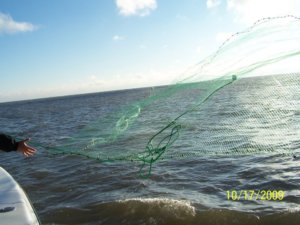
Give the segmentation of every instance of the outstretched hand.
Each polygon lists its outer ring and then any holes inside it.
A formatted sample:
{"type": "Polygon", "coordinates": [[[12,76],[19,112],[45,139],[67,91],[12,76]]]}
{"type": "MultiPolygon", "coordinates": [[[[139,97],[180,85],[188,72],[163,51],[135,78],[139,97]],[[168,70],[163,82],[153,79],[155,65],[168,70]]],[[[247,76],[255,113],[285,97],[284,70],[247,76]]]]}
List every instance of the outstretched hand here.
{"type": "Polygon", "coordinates": [[[27,142],[31,139],[28,138],[28,139],[23,140],[19,142],[18,141],[18,146],[17,151],[21,152],[24,156],[29,157],[29,156],[33,156],[36,151],[37,151],[36,149],[29,146],[26,142],[27,142]]]}

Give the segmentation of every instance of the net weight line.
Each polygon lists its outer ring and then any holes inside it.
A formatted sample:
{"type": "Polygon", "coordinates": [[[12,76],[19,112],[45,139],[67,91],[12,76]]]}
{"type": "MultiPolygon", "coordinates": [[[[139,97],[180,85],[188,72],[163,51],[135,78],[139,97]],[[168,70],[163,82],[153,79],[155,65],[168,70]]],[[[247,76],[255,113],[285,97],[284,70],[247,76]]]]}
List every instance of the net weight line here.
{"type": "MultiPolygon", "coordinates": [[[[163,128],[153,135],[148,141],[144,152],[114,157],[103,157],[99,154],[97,157],[88,154],[84,155],[86,157],[90,159],[95,159],[101,162],[128,161],[135,162],[141,162],[142,164],[140,167],[138,174],[141,178],[149,178],[151,175],[153,163],[157,162],[162,156],[173,144],[178,138],[180,134],[181,126],[178,122],[180,118],[189,113],[196,110],[199,106],[205,102],[213,95],[218,91],[228,85],[233,83],[237,79],[237,75],[232,75],[232,79],[216,79],[209,81],[214,84],[218,84],[217,86],[208,90],[205,97],[203,98],[196,104],[189,109],[188,109],[174,119],[163,128]],[[160,137],[163,133],[168,130],[172,130],[167,135],[160,137]],[[154,145],[154,142],[159,143],[154,145]],[[222,81],[220,85],[220,81],[222,81]],[[148,169],[146,168],[148,165],[148,169]]],[[[67,152],[65,150],[66,147],[75,147],[73,146],[66,146],[60,147],[48,145],[46,146],[42,144],[35,142],[30,142],[35,146],[44,148],[53,155],[61,155],[59,154],[68,155],[83,156],[81,150],[77,151],[73,151],[67,152]]],[[[85,152],[88,153],[88,151],[85,152]]]]}
{"type": "Polygon", "coordinates": [[[213,95],[218,91],[228,85],[233,83],[237,78],[236,74],[231,76],[233,77],[229,80],[223,80],[225,81],[222,85],[217,87],[209,92],[200,102],[192,107],[181,114],[159,131],[151,137],[146,146],[146,151],[138,155],[138,160],[143,162],[140,168],[139,172],[139,176],[143,178],[149,178],[152,171],[152,167],[153,163],[160,159],[160,158],[173,144],[178,138],[180,133],[181,125],[177,121],[182,117],[188,113],[193,111],[206,101],[213,95]],[[171,129],[171,133],[161,138],[155,148],[153,144],[154,139],[168,129],[171,129]],[[149,166],[148,169],[149,170],[145,169],[146,164],[149,166]]]}

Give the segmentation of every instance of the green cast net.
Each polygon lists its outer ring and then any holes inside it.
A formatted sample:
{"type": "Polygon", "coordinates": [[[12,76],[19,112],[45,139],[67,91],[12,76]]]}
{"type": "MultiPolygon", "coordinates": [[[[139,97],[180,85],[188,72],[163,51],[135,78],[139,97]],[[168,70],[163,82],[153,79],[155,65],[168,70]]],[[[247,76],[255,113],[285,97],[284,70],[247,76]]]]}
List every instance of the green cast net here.
{"type": "Polygon", "coordinates": [[[72,137],[60,144],[48,147],[49,152],[58,153],[80,155],[106,162],[121,161],[131,161],[140,163],[140,175],[146,177],[150,175],[154,163],[160,160],[169,160],[190,157],[200,157],[204,155],[212,155],[283,154],[295,154],[299,151],[300,129],[300,38],[300,19],[294,16],[289,15],[281,17],[265,18],[258,21],[244,31],[234,34],[221,45],[217,51],[189,69],[184,73],[171,85],[152,88],[150,94],[141,96],[136,100],[123,105],[120,110],[111,112],[104,117],[83,128],[72,137]]]}

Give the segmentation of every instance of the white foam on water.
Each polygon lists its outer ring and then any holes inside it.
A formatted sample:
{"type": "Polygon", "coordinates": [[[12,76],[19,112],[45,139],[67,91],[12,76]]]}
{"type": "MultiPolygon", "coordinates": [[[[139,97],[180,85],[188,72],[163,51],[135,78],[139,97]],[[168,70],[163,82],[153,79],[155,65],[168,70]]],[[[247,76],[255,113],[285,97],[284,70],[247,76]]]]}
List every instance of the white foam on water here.
{"type": "Polygon", "coordinates": [[[121,203],[126,203],[132,209],[130,210],[134,210],[134,208],[138,208],[142,205],[144,205],[149,213],[156,211],[160,211],[161,213],[176,216],[177,218],[189,216],[195,216],[196,214],[196,210],[194,206],[192,206],[191,202],[184,200],[180,200],[164,198],[132,198],[128,199],[122,200],[117,201],[121,203]]]}

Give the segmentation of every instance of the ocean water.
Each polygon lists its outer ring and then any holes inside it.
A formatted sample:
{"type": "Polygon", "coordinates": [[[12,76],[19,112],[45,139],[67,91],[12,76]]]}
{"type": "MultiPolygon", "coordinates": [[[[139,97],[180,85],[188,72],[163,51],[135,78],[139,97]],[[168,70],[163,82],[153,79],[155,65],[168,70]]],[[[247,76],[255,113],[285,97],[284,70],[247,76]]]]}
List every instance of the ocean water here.
{"type": "MultiPolygon", "coordinates": [[[[151,176],[144,180],[137,175],[141,164],[129,161],[103,162],[81,156],[67,155],[54,155],[43,146],[63,144],[65,140],[90,126],[104,132],[109,132],[109,127],[99,121],[126,105],[153,94],[153,89],[148,88],[35,100],[6,103],[0,104],[0,121],[1,131],[19,137],[31,137],[33,147],[37,143],[38,152],[34,157],[24,158],[19,154],[1,152],[0,163],[20,184],[28,194],[43,224],[157,224],[161,225],[198,224],[219,225],[232,224],[243,225],[264,224],[277,225],[281,224],[300,225],[300,93],[296,85],[288,80],[279,76],[244,79],[219,91],[197,110],[190,113],[181,121],[183,130],[178,139],[170,149],[163,155],[164,159],[154,163],[151,176]],[[284,191],[284,199],[278,200],[246,199],[242,197],[238,200],[229,200],[227,194],[236,191],[244,197],[244,190],[265,191],[269,190],[284,191]],[[278,83],[292,90],[288,95],[278,83]]],[[[198,92],[192,89],[193,95],[188,91],[176,96],[176,101],[159,103],[137,119],[136,123],[145,125],[138,127],[133,125],[125,138],[118,143],[107,144],[106,154],[128,150],[135,151],[144,147],[159,125],[163,126],[166,118],[173,118],[185,109],[194,99],[198,92]]],[[[299,80],[293,78],[293,82],[300,82],[299,80]]]]}

